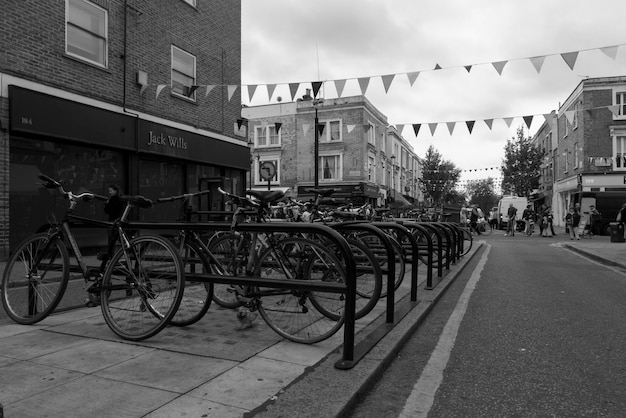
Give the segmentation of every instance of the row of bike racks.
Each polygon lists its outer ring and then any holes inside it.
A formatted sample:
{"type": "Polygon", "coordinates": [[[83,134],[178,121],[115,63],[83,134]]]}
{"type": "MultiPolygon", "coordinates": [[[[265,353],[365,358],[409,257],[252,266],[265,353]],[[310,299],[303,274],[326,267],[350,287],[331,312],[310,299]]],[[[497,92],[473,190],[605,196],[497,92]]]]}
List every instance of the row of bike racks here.
{"type": "MultiPolygon", "coordinates": [[[[442,279],[444,266],[447,271],[463,252],[463,237],[459,226],[444,222],[379,222],[355,221],[325,224],[293,222],[249,223],[238,223],[237,230],[243,232],[271,233],[275,232],[316,234],[331,240],[336,246],[342,258],[346,262],[345,269],[347,277],[346,283],[328,283],[297,280],[284,281],[254,277],[228,276],[209,274],[194,275],[195,280],[243,286],[258,286],[338,293],[345,293],[345,319],[342,358],[334,364],[337,369],[350,369],[388,332],[395,319],[395,253],[388,232],[394,231],[395,235],[402,238],[402,243],[407,253],[406,262],[411,265],[410,302],[417,302],[418,272],[420,256],[426,260],[426,290],[434,289],[433,269],[437,268],[437,278],[442,279]],[[355,346],[355,325],[357,268],[350,246],[342,234],[355,231],[369,233],[379,238],[387,254],[387,268],[382,270],[387,276],[386,329],[373,338],[369,338],[355,346]],[[437,254],[437,259],[435,264],[433,254],[437,254]],[[433,236],[437,236],[437,242],[433,242],[433,236]]],[[[231,231],[232,225],[228,222],[174,222],[170,223],[128,222],[127,229],[147,230],[196,231],[210,232],[231,231]]],[[[403,312],[402,316],[409,312],[410,308],[403,312]]]]}

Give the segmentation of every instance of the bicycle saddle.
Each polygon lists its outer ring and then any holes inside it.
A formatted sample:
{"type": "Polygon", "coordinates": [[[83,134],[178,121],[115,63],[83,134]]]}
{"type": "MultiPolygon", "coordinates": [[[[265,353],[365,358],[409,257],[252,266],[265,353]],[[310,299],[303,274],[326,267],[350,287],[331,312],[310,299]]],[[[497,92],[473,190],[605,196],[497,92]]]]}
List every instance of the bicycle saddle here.
{"type": "Polygon", "coordinates": [[[150,208],[153,204],[153,202],[149,199],[148,199],[143,196],[139,195],[125,195],[120,197],[123,200],[127,201],[133,206],[135,206],[141,208],[150,208]]]}
{"type": "Polygon", "coordinates": [[[257,191],[249,190],[245,193],[256,198],[262,202],[260,203],[272,203],[284,197],[284,192],[279,190],[257,191]]]}

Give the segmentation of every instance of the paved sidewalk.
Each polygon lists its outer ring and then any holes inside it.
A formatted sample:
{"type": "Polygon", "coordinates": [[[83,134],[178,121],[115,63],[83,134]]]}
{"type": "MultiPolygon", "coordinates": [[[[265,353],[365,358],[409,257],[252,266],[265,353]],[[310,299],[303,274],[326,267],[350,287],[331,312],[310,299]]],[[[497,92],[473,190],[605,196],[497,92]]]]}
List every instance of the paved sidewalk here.
{"type": "MultiPolygon", "coordinates": [[[[346,371],[334,368],[335,362],[341,358],[342,333],[315,345],[301,345],[281,339],[259,317],[253,328],[239,331],[235,312],[212,305],[206,317],[197,324],[183,328],[169,327],[151,339],[138,343],[119,340],[108,328],[98,308],[85,308],[51,316],[36,326],[0,325],[0,400],[6,418],[47,416],[58,417],[240,417],[244,416],[327,417],[338,416],[388,363],[449,285],[477,252],[481,244],[475,242],[471,252],[449,270],[434,290],[424,290],[425,269],[420,265],[418,302],[408,301],[410,271],[406,273],[404,282],[397,294],[395,324],[385,324],[385,300],[380,301],[374,312],[357,322],[357,341],[382,338],[353,369],[346,371]],[[311,393],[319,402],[311,405],[311,393]]],[[[578,241],[554,241],[567,248],[614,265],[626,267],[623,256],[626,252],[626,243],[610,243],[608,236],[578,241]]],[[[362,343],[357,346],[357,353],[366,345],[362,343]]]]}

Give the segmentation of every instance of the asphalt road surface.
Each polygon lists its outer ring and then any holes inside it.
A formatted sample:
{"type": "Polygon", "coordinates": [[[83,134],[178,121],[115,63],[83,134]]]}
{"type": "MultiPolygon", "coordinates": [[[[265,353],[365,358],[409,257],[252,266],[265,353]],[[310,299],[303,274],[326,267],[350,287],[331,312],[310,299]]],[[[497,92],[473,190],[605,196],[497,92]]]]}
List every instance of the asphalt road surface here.
{"type": "Polygon", "coordinates": [[[374,386],[359,401],[350,417],[626,417],[626,273],[603,266],[555,245],[555,239],[523,236],[505,237],[498,231],[485,239],[487,245],[470,263],[374,386]]]}

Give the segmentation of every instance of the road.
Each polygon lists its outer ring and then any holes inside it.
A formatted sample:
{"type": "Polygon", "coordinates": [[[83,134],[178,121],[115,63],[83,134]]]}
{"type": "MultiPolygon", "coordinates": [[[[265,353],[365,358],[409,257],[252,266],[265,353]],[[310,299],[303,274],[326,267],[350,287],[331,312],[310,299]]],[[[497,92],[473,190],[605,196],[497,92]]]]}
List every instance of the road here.
{"type": "Polygon", "coordinates": [[[504,237],[499,230],[485,239],[486,246],[463,272],[378,381],[352,411],[350,417],[568,417],[624,417],[626,403],[626,273],[603,266],[554,245],[555,239],[523,236],[504,237]]]}

